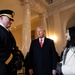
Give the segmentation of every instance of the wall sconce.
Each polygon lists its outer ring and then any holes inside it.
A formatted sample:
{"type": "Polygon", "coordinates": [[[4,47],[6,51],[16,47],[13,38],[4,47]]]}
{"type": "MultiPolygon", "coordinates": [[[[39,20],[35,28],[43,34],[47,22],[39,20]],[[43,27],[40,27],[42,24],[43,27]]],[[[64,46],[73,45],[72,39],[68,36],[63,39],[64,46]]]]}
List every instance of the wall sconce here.
{"type": "Polygon", "coordinates": [[[55,35],[48,37],[53,40],[55,41],[53,42],[57,42],[57,36],[55,35]]]}

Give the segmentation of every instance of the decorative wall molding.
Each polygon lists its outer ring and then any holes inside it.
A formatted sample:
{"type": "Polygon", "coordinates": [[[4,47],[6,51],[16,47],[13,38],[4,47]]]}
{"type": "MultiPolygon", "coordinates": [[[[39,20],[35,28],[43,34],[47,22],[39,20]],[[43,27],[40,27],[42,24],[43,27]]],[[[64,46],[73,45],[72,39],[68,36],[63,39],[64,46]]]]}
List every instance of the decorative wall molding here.
{"type": "Polygon", "coordinates": [[[19,0],[21,5],[23,6],[25,3],[30,3],[32,5],[31,1],[29,0],[19,0]]]}
{"type": "Polygon", "coordinates": [[[44,0],[49,4],[53,3],[53,0],[44,0]]]}
{"type": "Polygon", "coordinates": [[[53,14],[53,12],[59,11],[63,11],[67,9],[71,8],[75,6],[75,0],[64,0],[64,1],[56,5],[55,5],[48,7],[48,10],[47,8],[49,15],[52,14],[53,14]],[[49,11],[49,9],[50,9],[50,10],[49,11]]]}

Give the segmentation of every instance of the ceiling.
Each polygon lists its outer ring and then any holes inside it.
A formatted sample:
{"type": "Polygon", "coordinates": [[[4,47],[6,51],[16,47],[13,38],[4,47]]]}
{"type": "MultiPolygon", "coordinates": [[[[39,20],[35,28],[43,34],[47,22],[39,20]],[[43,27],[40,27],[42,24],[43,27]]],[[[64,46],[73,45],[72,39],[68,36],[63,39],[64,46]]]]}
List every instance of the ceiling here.
{"type": "MultiPolygon", "coordinates": [[[[21,6],[20,1],[24,1],[22,0],[0,0],[0,10],[3,9],[9,9],[14,10],[16,15],[15,16],[14,18],[15,20],[14,24],[17,24],[17,26],[20,19],[20,21],[19,25],[22,21],[23,19],[23,6],[21,6]]],[[[36,5],[37,1],[39,3],[43,3],[41,4],[44,5],[45,8],[47,8],[51,5],[47,3],[46,0],[30,0],[28,1],[36,2],[35,5],[36,5]]],[[[33,18],[37,15],[36,10],[34,13],[32,10],[31,17],[33,18]]],[[[53,0],[53,4],[54,3],[61,1],[62,0],[53,0]]],[[[50,0],[48,0],[48,1],[49,1],[50,0]]]]}
{"type": "MultiPolygon", "coordinates": [[[[13,24],[12,27],[18,26],[18,25],[21,25],[23,23],[23,6],[22,6],[20,1],[23,1],[23,0],[0,0],[0,11],[1,9],[11,9],[11,10],[14,10],[15,13],[14,21],[15,20],[13,24]]],[[[38,13],[42,13],[44,11],[47,12],[48,8],[52,8],[54,6],[61,3],[67,1],[67,0],[53,0],[53,3],[49,3],[47,1],[50,1],[50,0],[26,0],[26,1],[30,1],[32,3],[32,7],[31,8],[32,10],[31,10],[31,19],[33,19],[38,16],[38,13]],[[39,7],[37,8],[37,7],[39,7]],[[36,10],[37,9],[37,10],[36,10]]]]}

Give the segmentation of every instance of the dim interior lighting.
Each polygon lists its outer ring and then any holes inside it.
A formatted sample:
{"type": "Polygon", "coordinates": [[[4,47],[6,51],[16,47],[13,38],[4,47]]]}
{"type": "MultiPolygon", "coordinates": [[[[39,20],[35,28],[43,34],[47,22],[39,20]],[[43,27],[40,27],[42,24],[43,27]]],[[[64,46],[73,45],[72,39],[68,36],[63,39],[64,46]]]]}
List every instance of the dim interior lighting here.
{"type": "Polygon", "coordinates": [[[57,40],[57,36],[55,34],[54,36],[50,36],[50,39],[54,40],[55,43],[57,40]]]}

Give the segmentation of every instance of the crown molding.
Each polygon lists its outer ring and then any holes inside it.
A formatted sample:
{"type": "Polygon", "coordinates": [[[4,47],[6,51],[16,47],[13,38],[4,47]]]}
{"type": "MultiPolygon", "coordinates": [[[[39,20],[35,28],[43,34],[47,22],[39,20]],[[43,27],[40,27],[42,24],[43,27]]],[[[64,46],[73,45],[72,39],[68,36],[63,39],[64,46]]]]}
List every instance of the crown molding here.
{"type": "Polygon", "coordinates": [[[48,7],[47,11],[48,10],[49,15],[53,14],[53,12],[59,11],[57,12],[62,11],[63,11],[67,9],[71,8],[75,6],[75,0],[64,0],[64,1],[55,5],[53,5],[49,7],[48,7]]]}

